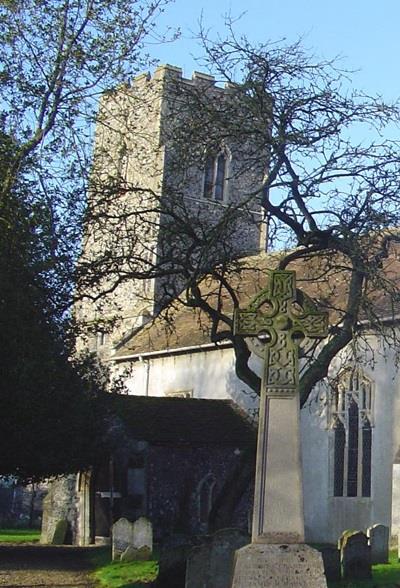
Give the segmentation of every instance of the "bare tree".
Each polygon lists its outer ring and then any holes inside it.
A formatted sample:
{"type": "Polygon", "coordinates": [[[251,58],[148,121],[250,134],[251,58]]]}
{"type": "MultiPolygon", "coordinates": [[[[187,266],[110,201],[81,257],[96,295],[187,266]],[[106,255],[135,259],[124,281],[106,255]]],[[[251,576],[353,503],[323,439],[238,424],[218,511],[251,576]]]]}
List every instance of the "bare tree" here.
{"type": "Polygon", "coordinates": [[[199,309],[209,318],[212,341],[231,340],[235,351],[237,376],[258,393],[261,381],[249,366],[250,351],[245,340],[232,334],[232,309],[246,302],[256,283],[261,287],[270,268],[297,268],[300,284],[325,308],[330,310],[331,324],[329,338],[317,348],[305,348],[308,360],[301,376],[301,401],[304,405],[316,383],[327,375],[332,360],[355,336],[361,335],[364,322],[386,337],[395,335],[387,327],[387,319],[393,317],[399,294],[396,278],[388,268],[393,261],[393,242],[398,241],[398,210],[399,144],[384,138],[385,127],[399,124],[398,104],[385,104],[380,97],[372,97],[351,89],[351,73],[341,70],[336,61],[317,61],[297,43],[290,45],[270,43],[254,47],[231,30],[227,39],[215,43],[201,33],[206,65],[224,87],[200,73],[190,83],[170,68],[158,77],[159,89],[147,78],[138,80],[139,86],[125,87],[103,101],[101,121],[110,142],[97,144],[101,173],[94,174],[88,220],[89,234],[104,234],[106,242],[81,261],[80,278],[84,292],[95,300],[101,317],[101,300],[131,282],[153,280],[159,291],[137,291],[133,294],[149,304],[148,316],[154,316],[172,299],[176,300],[163,311],[168,314],[176,303],[199,309]],[[228,148],[237,164],[230,171],[232,184],[237,186],[223,206],[207,197],[203,171],[209,155],[228,148]],[[131,113],[143,90],[153,87],[148,113],[156,113],[155,101],[164,99],[169,121],[141,127],[140,142],[129,142],[138,122],[115,106],[126,100],[131,113]],[[262,260],[242,255],[252,251],[263,220],[260,210],[265,212],[271,256],[262,260]],[[150,181],[146,183],[129,162],[135,156],[150,181]],[[253,235],[247,247],[240,230],[253,235]],[[150,159],[144,154],[151,143],[154,148],[150,159]],[[243,283],[251,284],[245,293],[243,283]]]}
{"type": "Polygon", "coordinates": [[[144,43],[151,35],[153,43],[162,40],[155,27],[157,17],[168,4],[168,0],[145,1],[62,0],[31,0],[27,2],[11,1],[0,2],[0,62],[0,86],[2,130],[14,140],[15,146],[12,159],[8,161],[1,183],[1,198],[6,198],[17,182],[24,181],[28,186],[32,208],[45,211],[46,221],[42,229],[48,244],[52,279],[59,273],[58,291],[67,290],[67,299],[71,289],[70,276],[79,244],[80,224],[85,205],[87,177],[91,164],[91,145],[98,98],[103,90],[132,77],[148,63],[144,43]]]}

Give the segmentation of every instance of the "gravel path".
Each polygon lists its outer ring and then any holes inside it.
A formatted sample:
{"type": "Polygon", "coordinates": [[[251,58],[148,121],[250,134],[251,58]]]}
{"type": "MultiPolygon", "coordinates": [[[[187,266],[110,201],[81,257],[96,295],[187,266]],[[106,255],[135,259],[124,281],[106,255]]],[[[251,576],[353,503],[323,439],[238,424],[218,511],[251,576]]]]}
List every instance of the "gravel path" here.
{"type": "Polygon", "coordinates": [[[91,569],[88,557],[89,548],[80,548],[65,546],[10,545],[0,544],[0,588],[45,588],[49,587],[56,588],[91,588],[95,586],[89,575],[91,569]]]}

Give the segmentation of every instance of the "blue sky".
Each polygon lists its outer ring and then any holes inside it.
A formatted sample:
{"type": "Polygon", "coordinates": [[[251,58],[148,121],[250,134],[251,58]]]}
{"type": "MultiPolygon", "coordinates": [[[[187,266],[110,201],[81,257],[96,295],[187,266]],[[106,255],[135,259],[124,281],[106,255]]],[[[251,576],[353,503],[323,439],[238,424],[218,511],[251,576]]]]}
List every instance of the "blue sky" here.
{"type": "Polygon", "coordinates": [[[159,25],[181,26],[182,38],[174,44],[152,47],[150,52],[162,62],[183,67],[185,76],[190,77],[193,69],[201,69],[193,57],[201,55],[201,50],[192,37],[198,29],[198,20],[202,12],[205,25],[214,33],[223,32],[224,15],[230,13],[234,18],[244,13],[237,25],[237,30],[247,35],[250,40],[257,42],[286,38],[289,42],[297,40],[301,35],[304,39],[304,45],[320,57],[331,58],[338,55],[343,57],[343,65],[350,70],[359,70],[352,74],[354,87],[375,94],[382,94],[388,101],[400,97],[400,0],[383,0],[379,1],[365,0],[337,0],[330,2],[322,0],[204,0],[197,2],[191,0],[177,0],[166,9],[159,25]]]}

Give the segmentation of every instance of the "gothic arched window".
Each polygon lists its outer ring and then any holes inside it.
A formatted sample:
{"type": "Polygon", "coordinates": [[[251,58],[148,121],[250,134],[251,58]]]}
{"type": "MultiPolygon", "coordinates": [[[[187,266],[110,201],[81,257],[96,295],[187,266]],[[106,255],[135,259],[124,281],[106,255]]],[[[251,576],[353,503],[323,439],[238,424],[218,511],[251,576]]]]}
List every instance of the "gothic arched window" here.
{"type": "Polygon", "coordinates": [[[212,507],[213,499],[213,493],[216,482],[215,476],[211,474],[207,474],[200,482],[197,489],[198,503],[199,521],[205,528],[208,524],[209,515],[212,507]]]}
{"type": "Polygon", "coordinates": [[[331,419],[333,435],[333,495],[347,497],[371,497],[371,464],[372,442],[372,413],[373,397],[371,381],[358,369],[352,369],[345,372],[337,389],[332,393],[331,402],[331,419]]]}
{"type": "Polygon", "coordinates": [[[221,202],[226,199],[229,156],[225,148],[216,155],[208,155],[205,162],[203,196],[208,199],[213,199],[221,202]]]}

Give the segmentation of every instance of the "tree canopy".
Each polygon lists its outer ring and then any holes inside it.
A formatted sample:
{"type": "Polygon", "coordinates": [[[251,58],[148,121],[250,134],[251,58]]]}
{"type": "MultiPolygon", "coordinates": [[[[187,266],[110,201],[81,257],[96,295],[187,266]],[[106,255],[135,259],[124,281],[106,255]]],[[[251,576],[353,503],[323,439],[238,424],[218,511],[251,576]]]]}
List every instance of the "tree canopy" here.
{"type": "Polygon", "coordinates": [[[151,30],[153,39],[162,40],[154,29],[156,18],[169,1],[81,0],[5,0],[0,3],[0,96],[1,118],[0,151],[0,346],[2,370],[1,397],[2,402],[0,475],[13,475],[20,479],[36,479],[78,470],[94,463],[104,449],[104,440],[106,413],[103,409],[104,377],[90,357],[73,359],[73,342],[69,309],[73,285],[72,276],[79,243],[91,154],[90,149],[98,96],[107,87],[117,84],[142,68],[147,59],[142,43],[151,30]]]}

